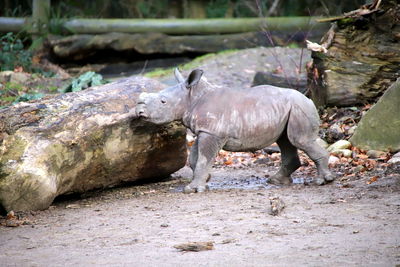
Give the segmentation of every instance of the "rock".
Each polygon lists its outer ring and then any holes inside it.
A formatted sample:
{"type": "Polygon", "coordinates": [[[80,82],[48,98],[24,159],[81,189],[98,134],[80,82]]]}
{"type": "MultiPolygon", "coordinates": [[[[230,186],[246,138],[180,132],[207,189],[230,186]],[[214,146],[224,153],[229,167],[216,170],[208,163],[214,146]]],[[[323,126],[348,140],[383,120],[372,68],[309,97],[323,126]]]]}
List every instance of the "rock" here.
{"type": "Polygon", "coordinates": [[[71,193],[80,193],[95,189],[113,186],[124,182],[165,177],[183,167],[186,161],[186,130],[182,125],[175,123],[159,126],[143,122],[135,118],[135,108],[138,95],[143,91],[158,91],[164,86],[152,79],[136,77],[125,79],[101,86],[90,88],[80,92],[64,94],[30,103],[20,103],[0,111],[0,208],[9,211],[38,210],[48,208],[56,196],[71,193]]]}
{"type": "Polygon", "coordinates": [[[318,144],[322,147],[326,149],[327,148],[329,147],[329,144],[324,140],[320,138],[316,138],[318,139],[316,140],[318,144]]]}
{"type": "Polygon", "coordinates": [[[271,205],[268,211],[268,215],[269,214],[273,216],[276,216],[280,214],[285,207],[285,203],[278,197],[271,197],[270,200],[270,205],[271,205]]]}
{"type": "Polygon", "coordinates": [[[267,164],[271,161],[270,160],[269,158],[259,158],[255,160],[254,163],[255,164],[267,164]]]}
{"type": "Polygon", "coordinates": [[[18,84],[22,84],[26,83],[30,78],[31,80],[31,75],[28,73],[21,72],[7,71],[3,71],[1,72],[0,73],[0,82],[4,82],[2,83],[8,82],[18,84]]]}
{"type": "Polygon", "coordinates": [[[333,143],[339,140],[342,140],[345,136],[344,132],[343,131],[340,127],[338,123],[334,123],[327,129],[326,134],[326,138],[328,143],[333,143]]]}
{"type": "Polygon", "coordinates": [[[331,145],[327,148],[328,152],[331,152],[342,149],[347,149],[351,147],[352,145],[349,141],[345,140],[340,140],[331,145]]]}
{"type": "Polygon", "coordinates": [[[279,87],[296,89],[297,90],[304,94],[307,90],[307,78],[305,73],[299,74],[295,72],[291,73],[287,73],[277,74],[270,72],[257,72],[254,77],[253,81],[252,86],[263,85],[271,85],[279,87]]]}
{"type": "Polygon", "coordinates": [[[400,152],[399,152],[395,154],[394,154],[390,160],[387,162],[390,164],[394,164],[399,163],[400,165],[400,152]]]}
{"type": "Polygon", "coordinates": [[[330,156],[328,160],[328,164],[331,165],[336,165],[339,161],[340,163],[340,159],[338,157],[331,155],[330,156]]]}
{"type": "Polygon", "coordinates": [[[382,151],[372,150],[368,150],[370,151],[366,151],[368,152],[366,153],[369,158],[375,159],[380,157],[386,155],[386,152],[382,151]]]}
{"type": "Polygon", "coordinates": [[[352,151],[348,149],[335,149],[329,152],[332,152],[330,153],[337,156],[350,157],[352,156],[352,151]]]}
{"type": "Polygon", "coordinates": [[[396,82],[391,85],[375,105],[362,117],[354,134],[350,140],[352,144],[362,149],[371,150],[376,150],[394,152],[400,151],[400,77],[396,82]]]}
{"type": "Polygon", "coordinates": [[[262,149],[265,153],[270,154],[276,153],[280,153],[280,149],[278,145],[274,144],[275,145],[272,145],[262,149]]]}

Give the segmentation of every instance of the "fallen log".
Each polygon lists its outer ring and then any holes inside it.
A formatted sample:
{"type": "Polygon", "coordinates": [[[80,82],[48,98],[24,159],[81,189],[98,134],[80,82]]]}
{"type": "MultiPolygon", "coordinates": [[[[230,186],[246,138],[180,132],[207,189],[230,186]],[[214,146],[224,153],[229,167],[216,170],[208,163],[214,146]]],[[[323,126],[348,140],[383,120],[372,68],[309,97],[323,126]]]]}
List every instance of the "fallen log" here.
{"type": "Polygon", "coordinates": [[[252,86],[263,85],[271,85],[284,88],[291,88],[299,91],[304,94],[308,93],[307,92],[307,79],[306,74],[295,74],[290,76],[286,76],[282,74],[275,74],[271,72],[266,72],[257,72],[254,77],[253,81],[252,86]]]}
{"type": "Polygon", "coordinates": [[[80,92],[63,94],[31,103],[22,103],[0,110],[0,209],[12,211],[47,209],[56,196],[69,193],[79,193],[98,188],[110,187],[124,182],[165,177],[184,166],[186,161],[186,129],[176,122],[161,127],[135,119],[134,111],[138,95],[143,91],[157,91],[165,86],[152,79],[138,77],[125,79],[105,85],[91,88],[80,92]]]}
{"type": "Polygon", "coordinates": [[[323,38],[321,51],[312,52],[313,63],[308,67],[308,83],[314,102],[319,106],[344,106],[359,105],[376,101],[393,82],[399,77],[400,67],[400,29],[399,25],[400,17],[400,5],[395,1],[376,1],[372,5],[364,7],[343,17],[335,18],[336,21],[323,38]],[[327,49],[327,53],[322,52],[327,49]]]}
{"type": "MultiPolygon", "coordinates": [[[[103,51],[111,51],[129,54],[133,53],[145,55],[154,54],[166,54],[173,55],[189,53],[212,53],[232,49],[244,49],[262,46],[267,47],[272,45],[263,32],[249,32],[245,33],[216,35],[171,36],[160,33],[134,34],[118,33],[111,33],[95,35],[83,34],[75,35],[64,37],[53,37],[49,39],[49,47],[54,59],[73,61],[74,60],[84,60],[90,58],[97,60],[101,59],[96,53],[103,51]]],[[[275,44],[283,44],[289,37],[281,34],[273,34],[271,38],[275,44]]],[[[304,39],[305,33],[298,32],[294,37],[299,41],[304,39]]]]}

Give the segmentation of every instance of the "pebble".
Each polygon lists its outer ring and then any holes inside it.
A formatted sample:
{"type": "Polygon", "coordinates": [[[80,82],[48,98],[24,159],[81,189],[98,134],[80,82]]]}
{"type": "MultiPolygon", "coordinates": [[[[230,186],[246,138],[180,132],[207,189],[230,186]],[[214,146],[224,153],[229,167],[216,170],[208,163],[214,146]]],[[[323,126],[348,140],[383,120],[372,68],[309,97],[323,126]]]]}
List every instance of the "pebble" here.
{"type": "Polygon", "coordinates": [[[352,146],[350,142],[346,140],[340,140],[336,142],[329,146],[327,149],[329,152],[332,152],[336,150],[343,149],[347,149],[351,147],[352,146]]]}
{"type": "Polygon", "coordinates": [[[352,156],[352,151],[348,149],[338,149],[331,151],[332,154],[337,156],[350,157],[352,156]]]}
{"type": "Polygon", "coordinates": [[[370,158],[375,159],[385,155],[387,153],[383,151],[372,150],[368,150],[370,151],[367,151],[367,156],[370,158]]]}
{"type": "Polygon", "coordinates": [[[336,165],[336,163],[340,162],[340,159],[337,157],[333,155],[330,155],[328,162],[329,165],[336,165]]]}
{"type": "Polygon", "coordinates": [[[400,152],[397,152],[397,153],[392,156],[392,158],[387,162],[390,164],[400,163],[400,152]]]}

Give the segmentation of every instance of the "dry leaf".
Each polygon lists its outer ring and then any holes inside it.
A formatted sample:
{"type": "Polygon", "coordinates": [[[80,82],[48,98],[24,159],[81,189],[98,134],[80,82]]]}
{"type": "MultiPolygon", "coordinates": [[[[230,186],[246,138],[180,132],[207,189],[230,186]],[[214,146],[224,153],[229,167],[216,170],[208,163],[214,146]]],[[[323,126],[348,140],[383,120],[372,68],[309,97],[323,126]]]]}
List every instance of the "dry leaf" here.
{"type": "Polygon", "coordinates": [[[373,177],[369,179],[366,183],[369,184],[376,182],[378,180],[379,176],[373,176],[373,177]]]}
{"type": "Polygon", "coordinates": [[[173,247],[180,250],[181,251],[188,251],[197,252],[201,251],[210,250],[214,249],[214,244],[211,240],[210,242],[192,242],[176,245],[173,247]]]}

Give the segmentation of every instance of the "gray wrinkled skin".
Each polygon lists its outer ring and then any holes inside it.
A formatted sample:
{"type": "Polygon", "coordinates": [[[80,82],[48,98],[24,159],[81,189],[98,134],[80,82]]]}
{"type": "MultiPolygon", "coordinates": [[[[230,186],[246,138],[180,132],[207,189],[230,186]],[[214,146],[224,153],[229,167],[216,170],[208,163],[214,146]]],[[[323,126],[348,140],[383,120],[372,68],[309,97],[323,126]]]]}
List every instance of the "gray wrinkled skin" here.
{"type": "Polygon", "coordinates": [[[265,85],[237,90],[219,87],[209,83],[202,77],[203,71],[199,70],[192,71],[187,79],[184,79],[179,71],[175,69],[175,76],[178,81],[177,85],[163,90],[158,93],[141,93],[135,114],[144,120],[158,124],[179,120],[197,136],[196,140],[191,149],[189,161],[194,174],[192,182],[185,187],[185,192],[200,192],[205,191],[210,169],[214,159],[220,149],[231,151],[252,151],[263,148],[275,142],[279,145],[281,150],[282,162],[280,170],[270,178],[270,182],[276,184],[292,184],[291,174],[301,165],[296,149],[302,149],[316,164],[319,174],[314,183],[321,185],[333,181],[334,177],[328,169],[328,153],[321,147],[316,142],[319,125],[319,117],[313,102],[296,90],[265,85]]]}

